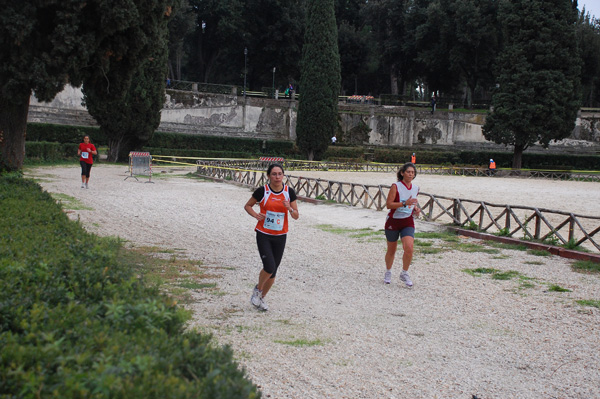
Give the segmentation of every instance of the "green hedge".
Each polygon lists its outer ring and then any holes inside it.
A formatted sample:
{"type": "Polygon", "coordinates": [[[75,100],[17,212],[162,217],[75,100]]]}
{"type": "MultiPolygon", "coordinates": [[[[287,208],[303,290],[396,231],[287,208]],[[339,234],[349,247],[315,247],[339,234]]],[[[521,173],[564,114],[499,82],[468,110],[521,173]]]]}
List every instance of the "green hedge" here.
{"type": "MultiPolygon", "coordinates": [[[[174,155],[195,157],[250,158],[264,155],[298,159],[304,158],[292,141],[216,136],[202,136],[174,133],[155,132],[146,149],[157,155],[174,155]],[[161,153],[152,152],[156,149],[161,153]],[[263,150],[263,141],[266,146],[263,150]]],[[[385,163],[403,163],[409,161],[411,153],[416,152],[418,163],[440,165],[487,166],[490,158],[494,159],[499,168],[511,168],[513,154],[509,151],[434,151],[411,148],[404,149],[380,148],[374,151],[374,161],[385,163]]],[[[80,144],[83,134],[88,134],[96,146],[108,144],[98,127],[80,127],[33,123],[29,123],[27,134],[27,158],[45,159],[60,151],[51,149],[42,143],[42,148],[34,148],[29,145],[35,142],[50,141],[62,143],[80,144]],[[33,155],[29,154],[30,148],[33,155]]],[[[600,156],[593,155],[546,154],[542,153],[523,153],[522,167],[526,169],[577,170],[600,170],[600,156]]],[[[324,155],[324,159],[357,161],[364,160],[365,147],[347,147],[339,145],[329,147],[324,155]]],[[[64,148],[66,159],[73,156],[72,148],[64,148]]]]}
{"type": "MultiPolygon", "coordinates": [[[[398,149],[376,149],[374,153],[374,161],[384,163],[404,163],[410,161],[411,153],[416,152],[417,163],[421,164],[478,166],[487,167],[490,159],[494,159],[499,168],[511,168],[513,156],[512,152],[474,151],[422,151],[411,149],[404,150],[398,149]]],[[[600,156],[591,155],[550,154],[532,153],[523,153],[522,166],[525,169],[570,170],[600,170],[600,156]]]]}
{"type": "Polygon", "coordinates": [[[454,164],[459,163],[460,159],[457,152],[427,151],[416,151],[409,149],[405,150],[387,149],[376,149],[374,152],[374,161],[382,163],[395,163],[402,164],[411,161],[411,155],[415,152],[416,154],[417,163],[422,164],[433,164],[437,165],[448,164],[454,164]]]}
{"type": "Polygon", "coordinates": [[[349,159],[359,160],[364,159],[365,148],[361,147],[349,147],[334,145],[330,145],[324,154],[324,159],[331,160],[344,158],[349,159]]]}
{"type": "Polygon", "coordinates": [[[177,157],[186,157],[209,158],[229,158],[246,159],[255,158],[254,154],[247,152],[221,151],[208,150],[178,149],[159,148],[149,147],[143,148],[152,155],[167,155],[177,157]]]}
{"type": "Polygon", "coordinates": [[[173,133],[156,132],[146,147],[157,148],[162,148],[186,150],[224,151],[248,153],[257,155],[262,154],[274,156],[286,156],[294,152],[294,143],[290,141],[278,140],[265,140],[266,147],[263,151],[263,139],[216,136],[201,136],[173,133]]]}
{"type": "Polygon", "coordinates": [[[78,144],[83,142],[83,135],[90,135],[91,142],[97,146],[104,146],[108,145],[108,140],[98,127],[89,127],[75,126],[33,123],[28,123],[26,139],[28,141],[41,141],[65,143],[73,143],[78,144]]]}
{"type": "MultiPolygon", "coordinates": [[[[25,145],[26,151],[25,150],[27,160],[33,160],[31,159],[46,161],[56,161],[66,159],[78,159],[77,156],[78,144],[69,143],[64,144],[53,142],[46,142],[42,141],[38,142],[31,142],[27,141],[25,145]]],[[[97,156],[93,156],[95,161],[98,159],[97,156]]]]}
{"type": "Polygon", "coordinates": [[[156,288],[147,287],[132,274],[132,267],[119,261],[120,242],[114,239],[103,239],[87,233],[80,224],[69,220],[59,205],[35,183],[17,176],[0,176],[0,397],[5,398],[170,398],[259,398],[260,393],[234,361],[230,349],[216,346],[209,337],[189,330],[185,327],[186,314],[156,288]]]}

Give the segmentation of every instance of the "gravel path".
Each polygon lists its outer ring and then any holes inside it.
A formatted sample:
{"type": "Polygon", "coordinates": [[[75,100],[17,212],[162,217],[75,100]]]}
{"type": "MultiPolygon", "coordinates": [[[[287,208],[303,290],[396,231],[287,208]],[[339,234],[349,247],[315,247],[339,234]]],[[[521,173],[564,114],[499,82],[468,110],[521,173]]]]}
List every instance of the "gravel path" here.
{"type": "MultiPolygon", "coordinates": [[[[217,294],[199,290],[193,292],[191,327],[214,334],[219,343],[232,345],[240,363],[268,398],[470,398],[600,398],[600,312],[597,308],[579,305],[576,300],[600,300],[600,276],[572,272],[569,261],[555,256],[538,256],[522,251],[498,249],[497,253],[465,252],[480,242],[460,236],[457,243],[420,238],[411,273],[415,286],[411,291],[399,285],[397,264],[394,269],[394,284],[383,285],[385,243],[382,231],[385,213],[336,205],[316,205],[299,202],[300,220],[291,222],[288,243],[276,284],[267,298],[271,310],[260,314],[248,302],[260,268],[253,229],[255,221],[242,210],[252,191],[233,185],[186,178],[176,175],[184,172],[171,170],[153,178],[154,184],[126,180],[126,166],[101,165],[93,167],[89,190],[79,188],[79,167],[42,168],[29,171],[47,191],[72,196],[92,210],[76,210],[68,214],[99,235],[121,236],[133,245],[175,248],[219,274],[217,294]],[[494,280],[488,275],[472,275],[462,270],[480,267],[520,273],[510,280],[494,280]],[[556,284],[572,292],[549,292],[549,284],[556,284]]],[[[427,175],[418,175],[416,182],[427,193],[477,199],[487,191],[485,185],[505,187],[498,192],[512,192],[505,179],[445,177],[428,187],[427,175]]],[[[570,182],[542,182],[541,187],[551,186],[552,198],[571,198],[574,208],[580,200],[570,182]]],[[[437,231],[439,226],[418,221],[417,231],[437,231]]],[[[541,198],[532,182],[527,180],[528,197],[541,198]]],[[[393,182],[393,174],[378,175],[384,185],[393,182]]],[[[331,180],[353,181],[355,174],[344,174],[331,180]]],[[[600,214],[597,210],[582,214],[600,214]]]]}

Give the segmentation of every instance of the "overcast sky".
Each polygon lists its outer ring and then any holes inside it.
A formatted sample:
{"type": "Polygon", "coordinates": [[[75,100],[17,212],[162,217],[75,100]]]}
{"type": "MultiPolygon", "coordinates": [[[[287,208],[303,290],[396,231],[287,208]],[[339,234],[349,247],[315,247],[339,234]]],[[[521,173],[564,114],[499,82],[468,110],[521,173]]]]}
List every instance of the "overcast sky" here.
{"type": "Polygon", "coordinates": [[[589,12],[590,14],[598,19],[600,19],[600,0],[579,0],[578,2],[578,6],[579,10],[582,10],[585,5],[586,12],[589,12]]]}

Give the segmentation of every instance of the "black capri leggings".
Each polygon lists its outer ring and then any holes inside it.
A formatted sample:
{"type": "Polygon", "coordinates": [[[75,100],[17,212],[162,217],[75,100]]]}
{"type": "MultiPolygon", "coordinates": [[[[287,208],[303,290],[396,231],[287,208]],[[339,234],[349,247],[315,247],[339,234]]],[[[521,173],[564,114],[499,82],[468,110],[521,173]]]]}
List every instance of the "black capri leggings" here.
{"type": "Polygon", "coordinates": [[[262,233],[257,230],[256,235],[257,244],[260,256],[263,263],[263,270],[266,272],[271,274],[271,278],[275,278],[277,270],[280,264],[284,252],[287,234],[274,236],[262,233]]]}
{"type": "Polygon", "coordinates": [[[84,161],[80,161],[81,166],[82,170],[81,174],[82,176],[86,176],[88,178],[90,177],[90,173],[92,166],[92,164],[88,164],[88,163],[84,161]]]}

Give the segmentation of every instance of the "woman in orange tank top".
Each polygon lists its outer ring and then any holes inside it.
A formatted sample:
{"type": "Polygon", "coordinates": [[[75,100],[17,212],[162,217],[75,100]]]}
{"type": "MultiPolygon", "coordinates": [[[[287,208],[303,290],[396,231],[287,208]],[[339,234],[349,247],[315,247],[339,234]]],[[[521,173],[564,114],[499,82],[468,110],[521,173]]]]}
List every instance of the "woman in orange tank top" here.
{"type": "Polygon", "coordinates": [[[263,263],[263,268],[260,272],[258,282],[253,291],[251,298],[251,303],[260,310],[267,311],[268,307],[264,299],[274,282],[277,271],[283,255],[288,229],[288,213],[294,219],[299,219],[299,213],[297,207],[295,191],[283,183],[285,178],[283,167],[278,164],[271,164],[266,172],[270,183],[255,190],[252,196],[244,206],[245,211],[258,221],[255,229],[258,249],[263,263]],[[260,212],[256,212],[253,208],[258,203],[260,207],[260,212]]]}

